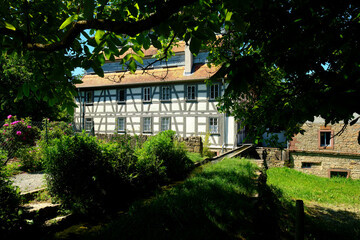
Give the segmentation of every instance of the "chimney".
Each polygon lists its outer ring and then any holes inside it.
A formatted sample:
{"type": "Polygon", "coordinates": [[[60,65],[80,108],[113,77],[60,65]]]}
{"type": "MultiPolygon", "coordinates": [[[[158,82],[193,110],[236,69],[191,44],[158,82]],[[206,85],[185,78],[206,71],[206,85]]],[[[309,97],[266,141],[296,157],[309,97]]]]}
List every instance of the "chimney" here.
{"type": "Polygon", "coordinates": [[[185,76],[190,75],[192,74],[193,60],[193,55],[190,50],[190,46],[189,45],[191,40],[189,40],[189,42],[185,44],[185,65],[184,74],[185,76]]]}

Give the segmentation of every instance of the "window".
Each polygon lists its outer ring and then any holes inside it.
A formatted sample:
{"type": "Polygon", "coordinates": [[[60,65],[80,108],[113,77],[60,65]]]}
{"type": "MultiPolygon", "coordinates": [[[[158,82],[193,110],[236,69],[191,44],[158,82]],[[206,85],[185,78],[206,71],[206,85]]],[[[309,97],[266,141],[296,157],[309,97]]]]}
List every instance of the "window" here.
{"type": "Polygon", "coordinates": [[[210,97],[209,95],[210,100],[216,100],[216,98],[218,98],[220,94],[219,95],[220,91],[220,85],[218,84],[212,84],[210,87],[210,94],[209,92],[210,97]]]}
{"type": "Polygon", "coordinates": [[[350,174],[350,170],[342,169],[330,169],[329,172],[329,177],[331,178],[336,177],[349,178],[350,174]]]}
{"type": "Polygon", "coordinates": [[[171,94],[170,87],[171,86],[164,86],[162,87],[161,88],[161,100],[165,101],[169,101],[170,99],[171,94]]]}
{"type": "Polygon", "coordinates": [[[85,121],[85,131],[88,132],[93,131],[93,123],[92,118],[86,118],[85,121]]]}
{"type": "Polygon", "coordinates": [[[320,130],[319,133],[319,149],[333,149],[334,141],[333,134],[332,130],[320,130]]]}
{"type": "Polygon", "coordinates": [[[149,87],[144,87],[143,90],[143,101],[146,102],[151,102],[151,88],[149,87]]]}
{"type": "Polygon", "coordinates": [[[311,168],[312,167],[312,163],[307,162],[303,162],[301,168],[311,168]]]}
{"type": "Polygon", "coordinates": [[[161,118],[161,131],[171,130],[170,129],[170,117],[165,117],[161,118]]]}
{"type": "Polygon", "coordinates": [[[218,118],[209,118],[209,132],[212,134],[218,134],[219,132],[219,123],[218,118]]]}
{"type": "Polygon", "coordinates": [[[85,98],[84,100],[86,104],[92,104],[93,102],[93,91],[85,91],[85,95],[84,99],[85,98]]]}
{"type": "Polygon", "coordinates": [[[126,89],[118,89],[117,92],[117,97],[118,103],[125,103],[126,101],[126,89]]]}
{"type": "Polygon", "coordinates": [[[118,117],[118,132],[125,132],[126,128],[126,119],[124,117],[120,117],[119,119],[118,117]]]}
{"type": "Polygon", "coordinates": [[[188,85],[186,91],[187,89],[186,94],[186,99],[189,100],[196,100],[196,85],[188,85]]]}
{"type": "Polygon", "coordinates": [[[144,117],[143,120],[143,132],[152,132],[152,118],[150,117],[144,117]]]}

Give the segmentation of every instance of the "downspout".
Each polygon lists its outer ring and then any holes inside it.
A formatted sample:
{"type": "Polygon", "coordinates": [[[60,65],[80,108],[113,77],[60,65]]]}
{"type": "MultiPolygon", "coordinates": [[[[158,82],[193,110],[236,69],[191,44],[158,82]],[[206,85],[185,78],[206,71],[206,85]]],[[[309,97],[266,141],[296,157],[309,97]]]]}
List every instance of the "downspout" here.
{"type": "Polygon", "coordinates": [[[81,107],[82,103],[80,92],[80,90],[78,87],[78,91],[79,105],[80,109],[79,110],[79,125],[80,123],[79,127],[80,125],[80,131],[81,129],[82,124],[81,120],[82,106],[81,107]]]}
{"type": "MultiPolygon", "coordinates": [[[[226,121],[227,123],[226,118],[226,113],[223,113],[224,120],[223,133],[223,143],[221,152],[224,153],[225,149],[226,135],[226,128],[227,126],[226,121]]],[[[226,93],[225,92],[225,85],[224,78],[222,78],[222,85],[223,89],[222,94],[226,93]]]]}

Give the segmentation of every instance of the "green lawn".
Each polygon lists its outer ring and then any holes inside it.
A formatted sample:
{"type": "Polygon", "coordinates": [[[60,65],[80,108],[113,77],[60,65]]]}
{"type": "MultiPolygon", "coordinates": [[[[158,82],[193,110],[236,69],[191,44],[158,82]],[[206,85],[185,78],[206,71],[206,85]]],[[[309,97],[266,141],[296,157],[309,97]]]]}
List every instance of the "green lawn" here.
{"type": "Polygon", "coordinates": [[[354,180],[342,178],[332,178],[330,179],[302,173],[293,169],[283,168],[272,168],[267,171],[268,177],[268,184],[271,184],[279,188],[283,191],[284,195],[294,199],[301,199],[306,201],[310,201],[336,205],[347,205],[350,207],[360,207],[360,180],[354,180]]]}
{"type": "Polygon", "coordinates": [[[302,173],[292,169],[284,168],[272,168],[267,171],[268,177],[268,183],[281,190],[284,197],[281,197],[282,201],[289,203],[287,208],[295,212],[290,205],[294,205],[294,199],[299,199],[304,200],[305,208],[305,239],[329,240],[360,239],[360,180],[355,180],[340,178],[334,178],[330,179],[302,173]]]}

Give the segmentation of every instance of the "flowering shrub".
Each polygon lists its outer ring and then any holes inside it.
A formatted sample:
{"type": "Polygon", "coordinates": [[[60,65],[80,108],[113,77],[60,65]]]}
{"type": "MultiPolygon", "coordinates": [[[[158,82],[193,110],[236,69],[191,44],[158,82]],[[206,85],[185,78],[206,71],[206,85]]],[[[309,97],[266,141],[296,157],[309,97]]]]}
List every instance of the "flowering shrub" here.
{"type": "Polygon", "coordinates": [[[74,132],[72,124],[61,121],[59,122],[55,121],[49,122],[46,118],[43,122],[44,129],[41,132],[41,137],[42,141],[50,141],[54,139],[59,139],[63,136],[70,136],[74,134],[74,132]]]}
{"type": "Polygon", "coordinates": [[[5,123],[0,129],[0,147],[8,152],[8,157],[14,157],[18,149],[35,145],[36,140],[39,139],[39,134],[40,132],[38,128],[31,126],[31,122],[30,118],[28,118],[17,120],[16,116],[9,115],[5,121],[5,123]]]}
{"type": "Polygon", "coordinates": [[[43,151],[40,147],[34,146],[35,147],[23,148],[18,150],[18,156],[20,157],[21,161],[21,170],[28,172],[33,172],[43,170],[43,151]]]}

